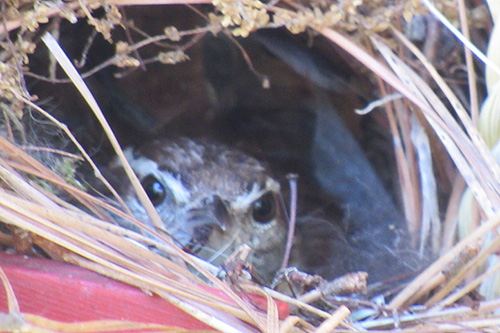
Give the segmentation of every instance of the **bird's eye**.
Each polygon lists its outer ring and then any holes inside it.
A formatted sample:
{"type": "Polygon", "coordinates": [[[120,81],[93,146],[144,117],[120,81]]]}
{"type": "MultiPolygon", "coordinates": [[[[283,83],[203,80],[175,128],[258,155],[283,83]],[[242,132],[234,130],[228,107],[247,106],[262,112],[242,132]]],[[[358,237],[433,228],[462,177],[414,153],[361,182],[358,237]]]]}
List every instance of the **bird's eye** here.
{"type": "Polygon", "coordinates": [[[154,206],[157,206],[163,202],[166,196],[166,190],[164,186],[154,175],[149,175],[142,179],[141,183],[146,193],[154,206]]]}
{"type": "Polygon", "coordinates": [[[256,222],[263,223],[267,223],[274,219],[276,215],[276,203],[275,198],[272,192],[268,192],[252,203],[252,214],[253,218],[256,222]]]}

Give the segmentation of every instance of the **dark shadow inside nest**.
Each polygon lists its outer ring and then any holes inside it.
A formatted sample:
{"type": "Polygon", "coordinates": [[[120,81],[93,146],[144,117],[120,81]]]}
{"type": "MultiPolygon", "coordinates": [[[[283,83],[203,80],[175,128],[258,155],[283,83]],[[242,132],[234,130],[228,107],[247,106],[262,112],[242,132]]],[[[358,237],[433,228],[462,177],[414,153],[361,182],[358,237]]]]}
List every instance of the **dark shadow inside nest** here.
{"type": "MultiPolygon", "coordinates": [[[[299,175],[299,199],[296,254],[304,271],[331,279],[353,271],[368,271],[370,282],[406,279],[423,266],[423,261],[413,253],[405,227],[404,215],[400,212],[396,170],[390,139],[383,115],[377,114],[360,117],[352,111],[374,96],[365,92],[374,89],[369,81],[359,77],[352,65],[316,36],[293,36],[281,30],[259,32],[247,39],[232,40],[222,35],[215,37],[209,33],[187,50],[190,60],[176,65],[153,63],[137,69],[118,79],[115,74],[127,71],[109,67],[90,77],[87,81],[109,120],[122,146],[137,145],[159,137],[205,137],[237,148],[268,163],[286,188],[284,174],[295,173],[299,175]],[[264,87],[261,75],[266,75],[271,88],[264,87]],[[243,49],[255,69],[251,70],[243,55],[243,49]]],[[[50,84],[30,79],[30,90],[42,99],[53,100],[53,113],[68,126],[102,166],[108,163],[113,154],[102,133],[83,101],[69,84],[50,84]]],[[[152,7],[126,10],[128,14],[142,30],[151,35],[162,32],[165,21],[181,30],[199,22],[199,17],[182,7],[169,6],[168,9],[152,7]]],[[[77,25],[62,24],[61,43],[73,59],[79,59],[92,29],[81,21],[77,25]]],[[[98,35],[91,46],[83,73],[112,57],[115,48],[98,35]]],[[[33,56],[31,71],[46,75],[47,56],[41,51],[33,56]]],[[[158,47],[153,45],[139,51],[141,57],[148,58],[157,52],[158,47]]],[[[122,29],[116,29],[114,41],[128,39],[122,29]]],[[[133,39],[138,40],[143,37],[132,31],[133,39]]]]}

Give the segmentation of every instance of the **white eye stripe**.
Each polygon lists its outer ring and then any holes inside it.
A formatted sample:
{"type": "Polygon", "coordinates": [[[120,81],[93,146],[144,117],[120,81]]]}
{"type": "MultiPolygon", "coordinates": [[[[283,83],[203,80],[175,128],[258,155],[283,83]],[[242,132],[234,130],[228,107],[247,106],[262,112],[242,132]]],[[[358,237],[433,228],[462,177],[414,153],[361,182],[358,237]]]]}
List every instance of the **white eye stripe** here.
{"type": "Polygon", "coordinates": [[[244,210],[248,209],[253,202],[261,197],[265,192],[271,191],[277,193],[280,191],[280,186],[278,182],[273,179],[268,177],[265,184],[264,188],[261,188],[258,183],[254,183],[250,192],[240,195],[231,203],[231,207],[235,210],[244,210]]]}
{"type": "Polygon", "coordinates": [[[126,149],[124,152],[126,157],[134,171],[138,176],[143,177],[150,175],[154,176],[167,187],[171,191],[174,196],[175,200],[179,203],[184,203],[189,201],[190,197],[190,193],[179,178],[175,177],[170,173],[166,171],[162,171],[158,170],[158,164],[154,161],[143,157],[135,158],[133,155],[132,150],[126,149]]]}
{"type": "Polygon", "coordinates": [[[175,177],[171,174],[167,172],[160,172],[159,177],[164,184],[171,190],[175,198],[178,203],[187,203],[190,199],[190,193],[188,189],[184,185],[181,180],[175,177]]]}

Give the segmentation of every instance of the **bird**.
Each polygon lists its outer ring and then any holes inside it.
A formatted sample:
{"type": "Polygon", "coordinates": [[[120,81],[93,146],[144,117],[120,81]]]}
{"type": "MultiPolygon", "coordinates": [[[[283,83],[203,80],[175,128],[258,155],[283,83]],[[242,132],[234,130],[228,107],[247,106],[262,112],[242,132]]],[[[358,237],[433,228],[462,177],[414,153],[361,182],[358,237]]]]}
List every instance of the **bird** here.
{"type": "MultiPolygon", "coordinates": [[[[252,272],[257,281],[269,286],[282,265],[288,238],[288,219],[280,185],[266,164],[235,148],[208,140],[179,137],[153,140],[139,146],[126,148],[123,152],[161,218],[165,229],[182,248],[221,268],[231,256],[245,244],[251,249],[246,261],[253,267],[252,272]]],[[[413,270],[421,264],[408,255],[401,256],[401,251],[379,239],[384,226],[372,226],[371,233],[373,237],[366,238],[360,246],[333,216],[299,215],[293,239],[293,247],[288,265],[310,274],[318,274],[328,280],[354,271],[367,271],[371,282],[381,281],[413,270]]],[[[103,172],[122,198],[134,216],[147,224],[152,225],[131,184],[124,180],[125,174],[119,161],[115,158],[103,172]]],[[[117,217],[116,221],[124,227],[138,231],[137,227],[128,221],[117,217]]]]}
{"type": "MultiPolygon", "coordinates": [[[[201,258],[219,265],[243,244],[252,248],[247,260],[252,266],[254,272],[260,280],[269,282],[280,267],[284,253],[287,239],[288,225],[285,209],[280,196],[280,183],[272,177],[268,167],[256,159],[236,149],[206,140],[195,140],[184,137],[172,139],[157,139],[135,148],[129,147],[124,150],[125,156],[139,179],[146,193],[158,212],[167,231],[183,248],[194,253],[201,258]]],[[[115,159],[107,168],[107,174],[114,174],[116,182],[111,181],[136,219],[149,223],[148,215],[138,199],[132,186],[118,175],[123,174],[120,163],[115,159]]],[[[129,223],[118,220],[124,227],[130,227],[129,223]]]]}

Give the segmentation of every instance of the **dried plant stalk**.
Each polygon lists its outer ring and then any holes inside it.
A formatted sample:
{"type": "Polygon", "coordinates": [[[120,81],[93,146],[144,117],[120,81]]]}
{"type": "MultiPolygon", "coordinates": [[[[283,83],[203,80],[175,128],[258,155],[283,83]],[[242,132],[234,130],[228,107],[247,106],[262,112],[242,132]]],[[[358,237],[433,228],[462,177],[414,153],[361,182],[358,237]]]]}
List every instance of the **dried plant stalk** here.
{"type": "MultiPolygon", "coordinates": [[[[152,230],[147,231],[158,237],[159,241],[152,240],[76,211],[70,205],[56,201],[35,186],[24,182],[13,170],[23,171],[52,182],[69,193],[99,216],[104,218],[103,210],[107,210],[125,218],[127,214],[70,186],[25,156],[15,157],[15,152],[8,142],[0,138],[0,147],[7,147],[9,158],[0,161],[0,176],[18,195],[9,190],[0,190],[0,217],[74,252],[54,250],[66,260],[138,286],[154,291],[220,330],[245,330],[228,324],[219,310],[257,325],[261,330],[278,331],[280,326],[274,302],[268,295],[278,296],[273,292],[262,294],[262,290],[249,287],[252,291],[266,296],[268,302],[267,316],[258,313],[227,286],[215,278],[208,270],[172,244],[169,238],[152,230]],[[183,267],[124,239],[123,235],[144,243],[153,243],[161,250],[190,264],[216,286],[227,293],[236,302],[236,306],[198,290],[194,292],[190,289],[194,284],[203,282],[183,267]],[[212,314],[200,309],[196,303],[208,305],[216,310],[212,314]],[[63,221],[74,230],[65,230],[63,221]],[[35,203],[28,202],[25,198],[31,198],[35,203]],[[160,266],[150,265],[154,261],[160,266]]],[[[461,122],[456,121],[428,84],[387,47],[388,43],[385,38],[375,36],[371,41],[390,65],[391,70],[352,41],[315,18],[316,22],[281,23],[294,31],[312,27],[334,42],[376,74],[378,80],[386,82],[414,104],[394,101],[395,108],[419,108],[447,149],[489,219],[452,248],[454,224],[448,221],[441,247],[450,249],[398,294],[389,305],[392,309],[400,309],[426,297],[426,293],[442,286],[427,302],[431,309],[412,315],[397,315],[384,319],[368,320],[357,324],[360,328],[379,329],[387,327],[410,326],[404,330],[411,331],[416,328],[433,331],[444,331],[462,328],[477,329],[497,326],[500,318],[495,315],[482,319],[498,306],[498,300],[480,303],[479,310],[466,307],[445,309],[500,267],[498,265],[478,276],[456,292],[451,291],[463,281],[466,274],[486,261],[498,244],[498,238],[453,274],[446,276],[447,269],[470,244],[477,246],[487,233],[494,231],[500,223],[500,215],[494,214],[500,202],[500,170],[488,147],[492,146],[496,134],[487,136],[487,146],[475,126],[476,110],[472,120],[451,90],[426,58],[396,29],[391,30],[396,39],[412,52],[446,97],[461,122]]],[[[399,168],[405,187],[413,192],[406,201],[407,215],[412,217],[413,229],[420,229],[420,197],[424,195],[416,186],[417,168],[411,164],[413,151],[405,153],[401,147],[396,147],[399,161],[407,164],[399,168]]],[[[327,331],[335,328],[348,313],[344,307],[337,313],[341,319],[337,322],[335,316],[296,301],[289,301],[328,320],[317,329],[327,331]]],[[[300,3],[272,3],[264,9],[280,17],[288,15],[293,19],[303,13],[300,3]]],[[[108,5],[181,4],[210,3],[204,0],[195,1],[165,0],[107,0],[108,5]]],[[[131,171],[128,169],[132,182],[149,211],[156,226],[161,228],[162,224],[131,171]]],[[[477,109],[470,53],[466,50],[472,110],[477,109]]],[[[406,120],[389,112],[389,119],[396,141],[400,139],[398,125],[404,124],[406,120]]],[[[4,23],[0,28],[0,34],[20,26],[23,18],[4,23]]],[[[65,4],[71,9],[98,4],[98,1],[72,1],[65,4]]],[[[253,23],[244,21],[238,25],[229,25],[233,34],[247,32],[242,25],[253,23]]],[[[80,76],[73,72],[71,81],[82,91],[86,89],[80,76]]],[[[499,73],[497,65],[487,66],[488,82],[499,73]]],[[[19,101],[37,108],[33,103],[15,91],[11,91],[19,101]]],[[[117,155],[123,155],[110,130],[107,134],[117,150],[117,155]]],[[[45,14],[47,18],[59,14],[62,8],[53,8],[45,14]]],[[[460,1],[460,13],[466,31],[464,1],[460,1]]],[[[106,124],[98,108],[94,105],[93,111],[107,129],[106,124]]],[[[44,38],[52,52],[58,48],[45,34],[44,38]]],[[[83,94],[91,106],[96,103],[88,91],[83,94]]],[[[301,320],[290,316],[287,324],[290,328],[301,320]]],[[[484,121],[489,125],[496,121],[497,114],[492,114],[484,121]]],[[[499,14],[494,1],[490,3],[495,20],[499,14]]],[[[435,8],[426,0],[425,4],[435,13],[435,8]]],[[[129,216],[127,217],[145,229],[149,229],[129,216]]],[[[496,98],[492,97],[489,104],[496,105],[496,98]]],[[[247,9],[248,3],[241,2],[241,7],[247,9]]],[[[64,55],[57,51],[62,64],[64,55]]],[[[403,129],[402,136],[408,136],[409,132],[403,129]]],[[[464,44],[470,45],[465,37],[464,44]]],[[[73,70],[66,66],[68,73],[73,70]]]]}

